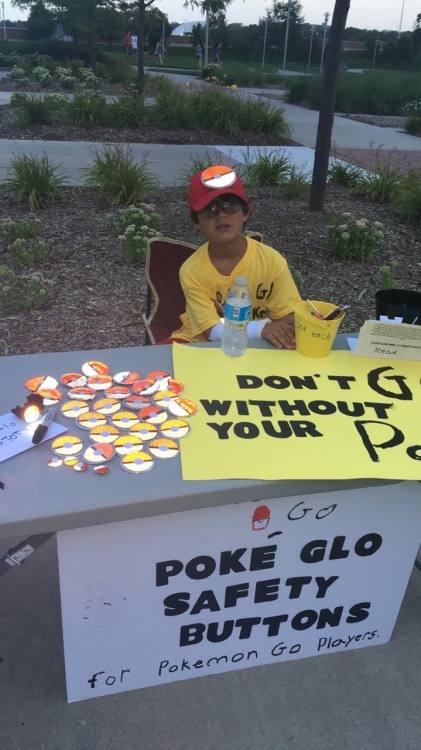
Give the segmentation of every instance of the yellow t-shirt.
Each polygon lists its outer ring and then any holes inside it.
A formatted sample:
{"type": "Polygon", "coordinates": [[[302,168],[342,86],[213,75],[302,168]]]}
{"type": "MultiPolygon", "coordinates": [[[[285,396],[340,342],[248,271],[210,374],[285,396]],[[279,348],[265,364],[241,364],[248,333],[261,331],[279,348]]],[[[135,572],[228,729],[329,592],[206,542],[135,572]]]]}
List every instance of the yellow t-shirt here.
{"type": "Polygon", "coordinates": [[[233,287],[237,276],[246,277],[252,300],[251,320],[267,319],[276,320],[291,312],[291,308],[288,304],[289,297],[300,298],[299,294],[284,257],[273,248],[251,238],[247,238],[247,250],[229,277],[222,275],[216,270],[209,257],[208,242],[204,244],[185,261],[180,270],[180,280],[186,299],[186,312],[180,317],[182,325],[180,329],[173,332],[171,336],[191,342],[207,341],[202,332],[218,324],[223,313],[223,307],[229,289],[233,287]]]}

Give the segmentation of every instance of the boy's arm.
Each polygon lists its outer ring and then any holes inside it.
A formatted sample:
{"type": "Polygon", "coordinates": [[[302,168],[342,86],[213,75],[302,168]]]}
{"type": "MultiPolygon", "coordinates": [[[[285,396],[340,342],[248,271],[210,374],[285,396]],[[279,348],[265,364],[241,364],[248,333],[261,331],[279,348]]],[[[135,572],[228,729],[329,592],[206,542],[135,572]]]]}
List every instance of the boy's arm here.
{"type": "Polygon", "coordinates": [[[262,330],[262,338],[267,339],[275,348],[295,349],[294,313],[289,313],[280,319],[274,320],[267,323],[262,330]]]}

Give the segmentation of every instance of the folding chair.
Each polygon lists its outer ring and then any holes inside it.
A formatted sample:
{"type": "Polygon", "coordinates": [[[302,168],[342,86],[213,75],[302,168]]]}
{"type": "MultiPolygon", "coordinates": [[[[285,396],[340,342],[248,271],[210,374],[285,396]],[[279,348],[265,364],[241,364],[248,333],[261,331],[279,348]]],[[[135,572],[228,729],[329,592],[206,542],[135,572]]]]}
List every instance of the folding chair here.
{"type": "MultiPolygon", "coordinates": [[[[142,317],[146,328],[146,345],[153,344],[168,338],[180,325],[180,316],[185,310],[185,297],[179,279],[179,269],[184,262],[198,248],[191,244],[163,237],[148,239],[145,271],[148,287],[147,291],[146,310],[142,317]]],[[[248,235],[260,242],[264,239],[262,234],[258,232],[247,232],[248,235]]]]}

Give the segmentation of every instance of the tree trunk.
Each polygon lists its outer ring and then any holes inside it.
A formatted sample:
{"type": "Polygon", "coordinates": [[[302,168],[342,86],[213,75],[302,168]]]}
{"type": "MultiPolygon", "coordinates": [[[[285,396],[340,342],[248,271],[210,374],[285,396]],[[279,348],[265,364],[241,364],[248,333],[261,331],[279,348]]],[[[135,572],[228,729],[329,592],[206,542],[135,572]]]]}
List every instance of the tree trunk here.
{"type": "Polygon", "coordinates": [[[314,211],[322,211],[324,207],[324,201],[329,161],[337,84],[343,37],[350,4],[350,0],[336,0],[333,15],[325,61],[316,143],[312,181],[309,200],[309,210],[314,211]]]}
{"type": "Polygon", "coordinates": [[[87,36],[88,46],[90,57],[91,68],[95,71],[96,59],[95,32],[94,33],[95,25],[95,10],[94,3],[90,2],[87,9],[88,23],[88,32],[87,36]]]}

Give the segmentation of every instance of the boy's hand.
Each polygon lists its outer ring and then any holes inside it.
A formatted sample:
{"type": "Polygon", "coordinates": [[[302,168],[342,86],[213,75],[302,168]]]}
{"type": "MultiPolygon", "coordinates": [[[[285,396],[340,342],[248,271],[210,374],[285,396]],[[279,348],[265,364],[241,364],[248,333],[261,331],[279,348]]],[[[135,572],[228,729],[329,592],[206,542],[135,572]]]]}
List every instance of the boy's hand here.
{"type": "Polygon", "coordinates": [[[268,340],[271,344],[277,348],[295,349],[295,340],[294,321],[288,316],[285,318],[267,323],[262,330],[262,338],[268,340]]]}

